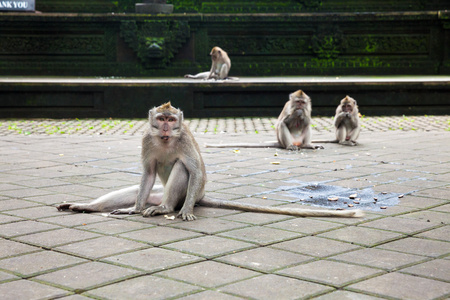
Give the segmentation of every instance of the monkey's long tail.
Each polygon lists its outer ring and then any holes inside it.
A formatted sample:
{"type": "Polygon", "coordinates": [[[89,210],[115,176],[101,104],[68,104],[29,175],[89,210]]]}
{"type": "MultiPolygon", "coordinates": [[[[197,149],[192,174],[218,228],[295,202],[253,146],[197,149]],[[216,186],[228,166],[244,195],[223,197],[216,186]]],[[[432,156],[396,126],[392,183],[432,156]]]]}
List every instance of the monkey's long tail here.
{"type": "Polygon", "coordinates": [[[315,210],[309,209],[287,208],[278,207],[262,206],[243,203],[231,201],[216,199],[208,197],[205,197],[197,203],[202,206],[220,208],[233,209],[250,212],[255,212],[288,215],[302,217],[336,217],[359,218],[364,216],[364,212],[360,210],[344,210],[340,211],[328,210],[315,210]]]}
{"type": "Polygon", "coordinates": [[[205,144],[206,149],[207,148],[282,148],[280,144],[277,142],[270,142],[266,143],[243,143],[223,144],[205,144]]]}

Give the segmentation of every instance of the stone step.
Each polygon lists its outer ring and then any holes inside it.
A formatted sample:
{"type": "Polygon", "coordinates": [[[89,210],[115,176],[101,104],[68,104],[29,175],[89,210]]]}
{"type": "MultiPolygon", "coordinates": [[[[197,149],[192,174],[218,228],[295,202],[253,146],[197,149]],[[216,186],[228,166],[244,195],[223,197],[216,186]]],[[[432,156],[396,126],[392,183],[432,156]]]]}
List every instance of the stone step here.
{"type": "Polygon", "coordinates": [[[348,76],[336,77],[248,77],[235,81],[207,81],[178,78],[96,78],[64,77],[0,77],[0,118],[75,118],[94,117],[145,118],[149,108],[170,100],[174,106],[180,107],[188,118],[264,116],[273,117],[278,115],[291,92],[301,89],[312,98],[313,116],[332,116],[340,100],[348,94],[357,100],[362,114],[368,116],[395,115],[450,115],[450,76],[348,76]]]}

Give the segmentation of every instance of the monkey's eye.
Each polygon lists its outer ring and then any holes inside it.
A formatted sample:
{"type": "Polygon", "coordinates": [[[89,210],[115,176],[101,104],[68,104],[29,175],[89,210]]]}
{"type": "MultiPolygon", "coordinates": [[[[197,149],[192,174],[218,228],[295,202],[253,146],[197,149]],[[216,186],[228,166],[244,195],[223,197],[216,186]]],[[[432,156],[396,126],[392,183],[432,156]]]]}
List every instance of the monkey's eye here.
{"type": "Polygon", "coordinates": [[[170,118],[169,117],[168,122],[174,122],[177,120],[174,118],[170,118]]]}
{"type": "Polygon", "coordinates": [[[164,122],[165,121],[164,117],[160,117],[156,119],[159,121],[164,122]]]}

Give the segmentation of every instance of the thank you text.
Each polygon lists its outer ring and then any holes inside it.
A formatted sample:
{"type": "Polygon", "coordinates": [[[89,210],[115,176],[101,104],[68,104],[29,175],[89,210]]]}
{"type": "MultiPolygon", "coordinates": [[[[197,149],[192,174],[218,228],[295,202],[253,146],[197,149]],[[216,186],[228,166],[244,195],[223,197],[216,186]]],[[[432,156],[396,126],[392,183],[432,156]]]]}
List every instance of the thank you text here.
{"type": "Polygon", "coordinates": [[[0,0],[0,11],[34,11],[35,9],[35,0],[4,0],[6,1],[0,0]]]}

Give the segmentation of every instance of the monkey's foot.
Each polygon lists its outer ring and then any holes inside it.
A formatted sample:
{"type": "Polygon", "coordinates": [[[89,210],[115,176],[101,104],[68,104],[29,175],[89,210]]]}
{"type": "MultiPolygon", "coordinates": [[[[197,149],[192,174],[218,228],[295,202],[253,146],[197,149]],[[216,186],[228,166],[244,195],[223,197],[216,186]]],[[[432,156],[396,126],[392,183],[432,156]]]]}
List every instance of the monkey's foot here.
{"type": "Polygon", "coordinates": [[[70,209],[70,205],[72,204],[68,203],[63,203],[65,204],[61,204],[57,206],[56,207],[58,211],[60,211],[69,210],[70,209]]]}
{"type": "Polygon", "coordinates": [[[57,206],[58,211],[63,211],[68,210],[76,212],[82,212],[86,211],[87,212],[92,211],[87,208],[86,204],[80,204],[68,203],[64,203],[57,206]]]}
{"type": "Polygon", "coordinates": [[[160,205],[158,206],[152,206],[143,211],[143,216],[146,217],[153,216],[163,214],[172,213],[174,209],[170,209],[168,208],[164,205],[160,205]]]}
{"type": "Polygon", "coordinates": [[[347,141],[343,141],[338,144],[349,146],[356,146],[357,144],[356,142],[352,141],[348,140],[350,141],[345,140],[347,141]]]}
{"type": "Polygon", "coordinates": [[[193,221],[197,219],[197,217],[191,212],[184,212],[182,208],[178,214],[177,216],[178,218],[182,218],[183,221],[193,221]]]}
{"type": "Polygon", "coordinates": [[[321,145],[313,145],[313,149],[323,149],[325,148],[321,145]]]}
{"type": "Polygon", "coordinates": [[[299,147],[295,145],[290,145],[285,149],[293,151],[298,151],[299,149],[299,147]]]}

